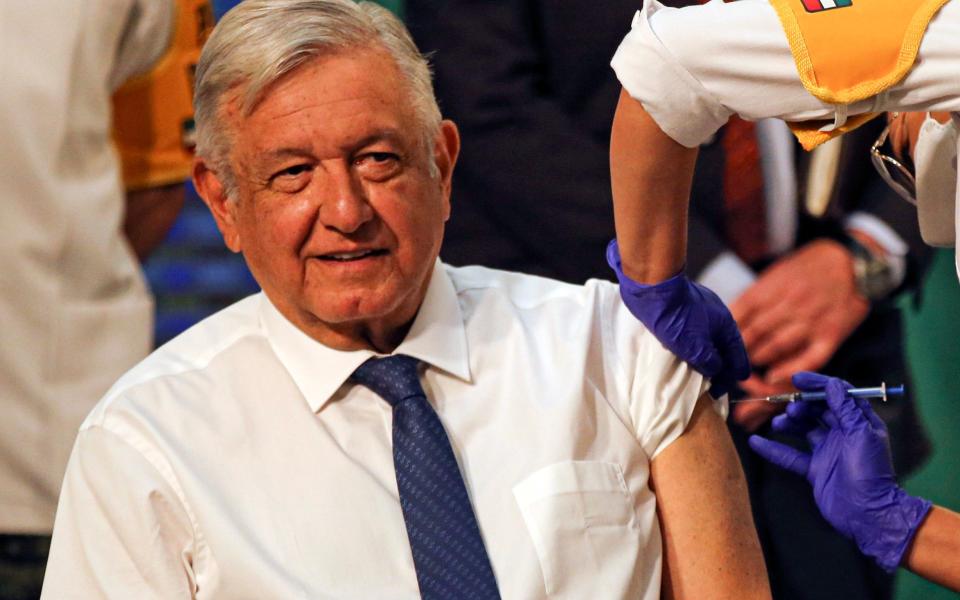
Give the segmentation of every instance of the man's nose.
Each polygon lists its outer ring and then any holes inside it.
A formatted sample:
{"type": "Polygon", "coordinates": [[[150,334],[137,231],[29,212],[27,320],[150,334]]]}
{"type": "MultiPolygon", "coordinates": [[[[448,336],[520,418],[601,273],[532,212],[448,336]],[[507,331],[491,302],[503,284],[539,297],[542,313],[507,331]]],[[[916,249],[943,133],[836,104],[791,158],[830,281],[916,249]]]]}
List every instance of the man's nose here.
{"type": "Polygon", "coordinates": [[[325,227],[347,234],[354,233],[374,218],[375,212],[369,203],[362,185],[358,178],[353,176],[347,164],[336,166],[327,170],[328,184],[324,192],[319,211],[319,219],[325,227]]]}

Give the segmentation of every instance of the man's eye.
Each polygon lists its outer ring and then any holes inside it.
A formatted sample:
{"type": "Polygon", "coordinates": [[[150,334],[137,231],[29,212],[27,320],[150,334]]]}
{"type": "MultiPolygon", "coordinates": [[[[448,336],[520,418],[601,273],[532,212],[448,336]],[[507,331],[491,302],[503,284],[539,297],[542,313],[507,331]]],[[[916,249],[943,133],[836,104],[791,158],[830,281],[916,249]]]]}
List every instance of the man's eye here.
{"type": "Polygon", "coordinates": [[[312,170],[312,166],[308,164],[298,164],[286,168],[275,173],[270,179],[270,187],[275,190],[287,193],[294,193],[300,191],[306,186],[310,179],[309,175],[312,170]]]}
{"type": "Polygon", "coordinates": [[[309,165],[304,164],[300,164],[289,167],[277,173],[274,177],[295,177],[301,175],[309,170],[309,165]]]}
{"type": "Polygon", "coordinates": [[[397,154],[389,152],[369,152],[358,157],[355,161],[355,165],[364,176],[370,179],[377,180],[387,179],[400,171],[400,158],[397,154]]]}

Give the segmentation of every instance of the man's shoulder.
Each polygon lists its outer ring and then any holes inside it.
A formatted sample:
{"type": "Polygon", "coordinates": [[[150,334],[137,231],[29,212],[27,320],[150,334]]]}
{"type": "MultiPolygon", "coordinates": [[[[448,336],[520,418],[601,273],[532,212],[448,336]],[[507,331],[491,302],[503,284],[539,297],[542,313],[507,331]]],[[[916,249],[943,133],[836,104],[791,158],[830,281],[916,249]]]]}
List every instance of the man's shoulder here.
{"type": "MultiPolygon", "coordinates": [[[[101,400],[87,419],[84,426],[102,420],[111,410],[122,410],[125,405],[136,403],[138,399],[146,399],[155,394],[157,388],[168,386],[174,381],[184,382],[188,380],[213,382],[207,371],[214,362],[251,339],[265,341],[259,318],[262,294],[254,294],[231,305],[204,319],[157,349],[127,372],[116,382],[101,400]]],[[[198,395],[203,393],[202,388],[192,387],[198,395]]]]}
{"type": "Polygon", "coordinates": [[[607,281],[591,279],[580,285],[563,282],[543,277],[472,266],[459,268],[447,267],[447,272],[453,284],[468,336],[478,336],[483,339],[506,336],[515,339],[537,340],[557,349],[568,343],[599,345],[614,353],[620,339],[633,345],[647,345],[651,336],[623,305],[617,285],[607,281]]]}
{"type": "Polygon", "coordinates": [[[481,297],[487,294],[501,297],[520,308],[538,306],[548,303],[559,302],[585,302],[600,299],[615,299],[617,295],[616,285],[608,281],[591,279],[582,284],[573,284],[546,277],[473,265],[461,267],[444,265],[459,298],[470,296],[481,297]]]}

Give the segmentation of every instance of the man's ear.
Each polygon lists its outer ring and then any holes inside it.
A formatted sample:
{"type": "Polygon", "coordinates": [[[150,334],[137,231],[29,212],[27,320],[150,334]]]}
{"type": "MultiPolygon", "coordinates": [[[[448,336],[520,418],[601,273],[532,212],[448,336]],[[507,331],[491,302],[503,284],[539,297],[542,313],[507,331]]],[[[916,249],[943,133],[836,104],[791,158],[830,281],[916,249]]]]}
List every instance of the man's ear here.
{"type": "Polygon", "coordinates": [[[195,157],[193,165],[192,175],[194,186],[198,194],[203,200],[211,212],[223,237],[226,246],[235,253],[242,250],[239,232],[236,222],[236,202],[227,196],[226,190],[220,177],[215,171],[208,167],[207,163],[200,157],[195,157]]]}
{"type": "Polygon", "coordinates": [[[434,161],[438,170],[439,182],[447,204],[447,217],[449,217],[449,203],[452,187],[452,176],[460,150],[460,138],[458,129],[454,122],[447,120],[443,120],[435,142],[434,151],[434,161]]]}

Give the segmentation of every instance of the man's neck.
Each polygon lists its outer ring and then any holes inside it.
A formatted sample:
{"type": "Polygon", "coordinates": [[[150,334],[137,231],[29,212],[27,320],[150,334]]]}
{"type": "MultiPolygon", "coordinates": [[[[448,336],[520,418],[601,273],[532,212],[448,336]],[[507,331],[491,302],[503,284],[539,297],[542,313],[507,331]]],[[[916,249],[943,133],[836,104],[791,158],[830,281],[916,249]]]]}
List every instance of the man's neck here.
{"type": "Polygon", "coordinates": [[[354,326],[329,327],[320,335],[307,334],[325,346],[342,351],[370,350],[382,354],[389,354],[399,346],[406,336],[413,322],[413,317],[399,327],[365,323],[354,326]]]}
{"type": "Polygon", "coordinates": [[[282,305],[270,299],[271,304],[291,325],[320,344],[332,349],[345,352],[364,350],[368,350],[381,354],[389,354],[402,343],[410,329],[418,313],[423,300],[422,296],[416,305],[384,317],[334,323],[325,322],[310,312],[282,305]]]}

